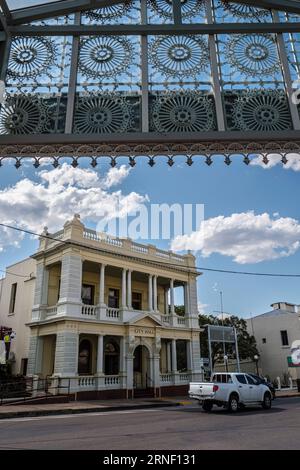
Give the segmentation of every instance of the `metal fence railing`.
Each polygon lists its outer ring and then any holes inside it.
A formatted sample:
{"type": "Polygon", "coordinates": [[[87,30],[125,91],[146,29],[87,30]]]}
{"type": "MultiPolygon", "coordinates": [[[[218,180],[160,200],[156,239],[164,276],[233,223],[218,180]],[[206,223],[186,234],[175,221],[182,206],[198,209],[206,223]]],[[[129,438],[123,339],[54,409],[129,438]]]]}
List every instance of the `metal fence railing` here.
{"type": "Polygon", "coordinates": [[[28,401],[38,400],[43,398],[46,402],[51,397],[59,395],[64,395],[69,397],[70,393],[70,379],[64,379],[62,384],[60,377],[52,378],[47,377],[43,379],[35,377],[20,377],[13,380],[0,380],[0,406],[18,403],[24,403],[28,401]]]}

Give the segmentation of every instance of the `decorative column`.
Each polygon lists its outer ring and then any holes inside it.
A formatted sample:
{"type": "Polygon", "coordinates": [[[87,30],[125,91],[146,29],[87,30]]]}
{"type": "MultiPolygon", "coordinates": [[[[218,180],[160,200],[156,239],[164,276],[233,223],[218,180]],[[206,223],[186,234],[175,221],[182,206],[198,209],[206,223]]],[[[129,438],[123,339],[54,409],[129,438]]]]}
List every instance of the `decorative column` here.
{"type": "Polygon", "coordinates": [[[160,384],[160,364],[161,344],[161,340],[160,336],[156,336],[154,340],[153,354],[153,358],[152,363],[153,365],[151,377],[153,382],[153,384],[155,391],[155,397],[159,394],[160,384]]]}
{"type": "Polygon", "coordinates": [[[176,339],[172,339],[172,372],[175,373],[177,372],[177,356],[176,343],[176,339]]]}
{"type": "Polygon", "coordinates": [[[99,295],[99,303],[100,307],[103,306],[105,306],[104,296],[105,288],[105,271],[106,265],[102,263],[100,269],[100,276],[99,295]]]}
{"type": "Polygon", "coordinates": [[[122,299],[122,303],[121,307],[124,309],[128,308],[127,307],[126,302],[126,274],[127,270],[124,268],[122,271],[122,291],[121,295],[122,299]]]}
{"type": "Polygon", "coordinates": [[[167,372],[171,372],[172,368],[171,353],[171,343],[169,340],[166,345],[167,359],[167,372]]]}
{"type": "Polygon", "coordinates": [[[63,255],[62,258],[60,292],[58,304],[58,315],[81,316],[82,301],[81,299],[82,285],[82,269],[83,261],[80,254],[74,251],[69,251],[63,255]]]}
{"type": "Polygon", "coordinates": [[[126,344],[125,337],[120,337],[120,354],[119,371],[120,381],[120,385],[121,389],[126,388],[126,344]]]}
{"type": "Polygon", "coordinates": [[[149,274],[148,281],[148,308],[150,312],[153,311],[153,297],[152,282],[152,278],[153,276],[149,274]]]}
{"type": "Polygon", "coordinates": [[[127,275],[127,305],[128,309],[132,309],[132,284],[131,280],[132,270],[128,270],[127,275]]]}
{"type": "Polygon", "coordinates": [[[183,288],[184,286],[184,310],[185,316],[188,316],[189,314],[189,309],[188,292],[188,286],[186,282],[185,281],[183,288]]]}
{"type": "Polygon", "coordinates": [[[104,360],[103,362],[104,351],[103,346],[104,342],[104,338],[103,335],[98,335],[97,355],[97,375],[103,375],[104,371],[103,372],[103,368],[104,360]]]}
{"type": "Polygon", "coordinates": [[[191,371],[193,370],[193,364],[192,343],[189,339],[186,344],[187,348],[187,369],[191,371]]]}
{"type": "Polygon", "coordinates": [[[178,383],[179,376],[177,368],[177,354],[176,343],[176,339],[172,339],[171,350],[172,348],[172,369],[173,381],[174,385],[177,385],[178,383]]]}
{"type": "Polygon", "coordinates": [[[168,315],[169,315],[169,301],[168,296],[169,288],[165,288],[165,314],[168,315]]]}
{"type": "Polygon", "coordinates": [[[135,347],[135,337],[132,335],[130,335],[124,338],[124,340],[126,345],[125,349],[126,349],[125,359],[126,367],[126,381],[127,397],[130,398],[132,397],[133,389],[133,363],[134,357],[133,355],[135,347]]]}
{"type": "Polygon", "coordinates": [[[157,298],[157,275],[154,275],[153,278],[153,309],[156,313],[158,311],[157,298]]]}
{"type": "Polygon", "coordinates": [[[97,389],[99,390],[103,388],[104,388],[104,346],[103,348],[104,343],[104,339],[103,335],[98,335],[97,354],[97,389]]]}
{"type": "Polygon", "coordinates": [[[174,281],[172,278],[170,281],[170,297],[171,311],[171,315],[173,315],[175,314],[174,297],[174,281]]]}

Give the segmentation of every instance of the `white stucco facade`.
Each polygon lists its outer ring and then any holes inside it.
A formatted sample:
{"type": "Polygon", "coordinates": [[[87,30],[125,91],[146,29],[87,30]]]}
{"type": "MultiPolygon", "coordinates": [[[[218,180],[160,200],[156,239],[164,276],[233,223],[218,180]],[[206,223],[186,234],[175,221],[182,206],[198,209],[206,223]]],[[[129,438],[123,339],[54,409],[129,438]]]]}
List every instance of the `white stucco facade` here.
{"type": "Polygon", "coordinates": [[[7,267],[5,276],[0,282],[0,326],[11,328],[18,335],[12,340],[10,349],[12,362],[12,369],[14,374],[18,374],[23,373],[26,368],[26,363],[28,358],[28,354],[30,330],[26,325],[31,319],[35,281],[36,261],[30,258],[24,260],[7,267]],[[14,283],[17,286],[16,291],[15,304],[12,312],[10,310],[12,286],[14,283]]]}
{"type": "Polygon", "coordinates": [[[70,381],[72,392],[112,392],[119,396],[131,396],[134,389],[151,389],[160,392],[185,386],[192,380],[198,380],[202,378],[197,300],[197,274],[194,255],[189,254],[182,256],[158,249],[152,245],[141,245],[128,239],[104,238],[81,223],[79,216],[74,216],[73,220],[66,222],[62,230],[54,234],[45,233],[41,236],[39,249],[31,258],[13,266],[10,272],[31,274],[30,279],[19,277],[18,281],[10,274],[2,281],[4,287],[1,302],[1,324],[12,327],[18,333],[15,342],[16,354],[15,373],[20,371],[21,358],[28,357],[27,375],[70,381]],[[8,314],[12,285],[18,283],[14,316],[8,314]],[[183,290],[183,311],[177,314],[174,291],[177,287],[183,290]]]}
{"type": "Polygon", "coordinates": [[[278,302],[271,305],[273,310],[263,314],[247,319],[247,325],[249,333],[255,336],[260,357],[259,360],[259,367],[264,375],[268,375],[274,381],[278,376],[282,380],[285,374],[289,374],[295,380],[299,374],[300,368],[289,367],[288,359],[291,355],[291,346],[293,342],[300,339],[300,313],[299,306],[285,302],[278,302]]]}

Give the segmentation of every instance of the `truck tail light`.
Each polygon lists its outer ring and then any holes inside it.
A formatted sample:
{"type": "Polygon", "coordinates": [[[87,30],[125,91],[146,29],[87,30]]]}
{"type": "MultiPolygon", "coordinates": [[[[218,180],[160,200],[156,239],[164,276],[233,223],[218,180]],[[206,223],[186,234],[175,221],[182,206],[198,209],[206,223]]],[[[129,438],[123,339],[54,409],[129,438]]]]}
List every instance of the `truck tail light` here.
{"type": "Polygon", "coordinates": [[[218,391],[219,387],[218,385],[214,385],[213,388],[213,392],[214,392],[218,391]]]}

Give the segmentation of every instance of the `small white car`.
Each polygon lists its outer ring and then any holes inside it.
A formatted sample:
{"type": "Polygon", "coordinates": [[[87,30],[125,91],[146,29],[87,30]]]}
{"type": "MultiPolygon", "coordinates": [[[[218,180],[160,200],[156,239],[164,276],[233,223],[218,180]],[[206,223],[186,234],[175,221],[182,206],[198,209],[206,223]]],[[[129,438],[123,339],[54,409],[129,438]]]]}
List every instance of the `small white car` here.
{"type": "Polygon", "coordinates": [[[240,408],[247,406],[260,405],[265,409],[270,409],[272,405],[272,398],[270,390],[265,384],[256,382],[251,376],[246,373],[239,373],[215,373],[212,377],[212,382],[193,382],[189,384],[189,397],[198,401],[202,406],[203,410],[207,412],[211,411],[214,405],[226,408],[228,411],[235,412],[240,408]]]}

